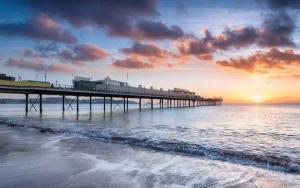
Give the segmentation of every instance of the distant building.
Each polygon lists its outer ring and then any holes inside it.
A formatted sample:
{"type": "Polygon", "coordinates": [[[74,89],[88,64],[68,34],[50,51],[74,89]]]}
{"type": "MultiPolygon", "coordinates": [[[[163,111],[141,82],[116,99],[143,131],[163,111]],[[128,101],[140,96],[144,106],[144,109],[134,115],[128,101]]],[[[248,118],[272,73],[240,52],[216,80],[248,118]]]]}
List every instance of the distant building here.
{"type": "Polygon", "coordinates": [[[171,90],[172,92],[185,95],[189,95],[194,96],[195,94],[195,93],[185,89],[177,88],[173,88],[175,89],[171,90]]]}
{"type": "Polygon", "coordinates": [[[15,81],[15,77],[8,76],[5,74],[0,74],[0,80],[6,80],[11,81],[15,81]]]}
{"type": "Polygon", "coordinates": [[[105,78],[101,80],[92,81],[90,78],[82,77],[78,77],[76,76],[73,81],[73,85],[74,89],[87,90],[104,90],[108,88],[109,87],[126,87],[129,85],[125,82],[117,81],[118,80],[113,80],[108,76],[105,78]]]}
{"type": "Polygon", "coordinates": [[[85,77],[81,77],[75,76],[74,80],[73,81],[73,87],[74,89],[85,90],[95,90],[96,86],[96,82],[90,80],[92,79],[85,77]]]}
{"type": "Polygon", "coordinates": [[[108,86],[115,86],[126,87],[129,85],[125,82],[117,81],[118,80],[113,80],[108,76],[106,77],[102,80],[95,81],[97,82],[97,85],[108,86]]]}
{"type": "Polygon", "coordinates": [[[148,88],[146,88],[141,85],[137,87],[129,86],[128,83],[111,79],[109,76],[108,76],[101,80],[97,80],[93,81],[89,78],[83,77],[75,77],[73,81],[73,88],[79,90],[101,91],[118,92],[127,93],[142,94],[155,95],[159,95],[178,96],[176,97],[185,96],[196,97],[195,93],[188,90],[179,88],[175,88],[171,90],[166,91],[161,88],[159,90],[152,87],[148,88]]]}

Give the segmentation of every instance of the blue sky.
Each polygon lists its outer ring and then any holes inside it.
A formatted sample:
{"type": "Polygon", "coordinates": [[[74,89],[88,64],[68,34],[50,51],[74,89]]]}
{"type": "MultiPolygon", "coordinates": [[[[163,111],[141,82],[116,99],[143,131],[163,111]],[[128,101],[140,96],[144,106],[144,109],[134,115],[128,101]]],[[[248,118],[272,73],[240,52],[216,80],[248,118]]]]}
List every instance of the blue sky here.
{"type": "Polygon", "coordinates": [[[100,79],[108,75],[115,79],[124,80],[129,72],[129,84],[134,85],[142,84],[148,87],[165,88],[180,87],[193,90],[204,96],[217,96],[221,93],[230,101],[248,100],[258,93],[267,100],[283,97],[298,95],[300,91],[293,89],[292,85],[299,81],[300,56],[298,47],[300,42],[300,37],[298,13],[300,7],[298,1],[287,1],[283,4],[278,0],[250,1],[235,0],[225,1],[210,0],[196,1],[147,0],[143,1],[128,0],[122,1],[105,1],[101,0],[81,1],[44,1],[44,5],[38,1],[32,0],[19,1],[18,0],[0,2],[0,64],[1,72],[15,76],[19,74],[24,79],[43,79],[43,74],[47,73],[48,80],[52,82],[58,81],[63,84],[71,84],[72,76],[78,75],[100,79]],[[51,45],[56,49],[41,51],[51,45]],[[285,87],[286,93],[279,91],[281,87],[285,87]],[[265,94],[262,88],[267,88],[265,94]]]}

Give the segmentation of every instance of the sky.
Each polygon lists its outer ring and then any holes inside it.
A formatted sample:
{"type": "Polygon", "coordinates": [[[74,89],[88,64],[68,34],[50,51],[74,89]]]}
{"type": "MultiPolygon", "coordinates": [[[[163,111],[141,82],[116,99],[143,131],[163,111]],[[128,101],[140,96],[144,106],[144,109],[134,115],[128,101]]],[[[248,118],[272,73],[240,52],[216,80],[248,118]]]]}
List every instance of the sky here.
{"type": "Polygon", "coordinates": [[[294,0],[228,0],[224,1],[214,0],[176,0],[70,0],[66,1],[56,0],[0,0],[0,72],[16,77],[21,76],[21,80],[44,80],[45,73],[49,82],[71,85],[73,76],[80,76],[91,77],[94,81],[109,76],[114,80],[126,81],[128,73],[128,83],[133,86],[141,84],[146,87],[170,89],[177,87],[191,90],[204,97],[223,97],[225,102],[300,102],[300,96],[300,36],[299,21],[300,1],[294,0]]]}

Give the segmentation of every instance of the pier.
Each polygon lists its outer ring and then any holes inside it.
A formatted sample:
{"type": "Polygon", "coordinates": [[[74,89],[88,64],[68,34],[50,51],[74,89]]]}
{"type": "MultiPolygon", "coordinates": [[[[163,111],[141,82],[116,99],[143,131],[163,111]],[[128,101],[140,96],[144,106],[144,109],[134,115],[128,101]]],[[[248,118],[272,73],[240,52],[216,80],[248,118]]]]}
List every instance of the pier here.
{"type": "Polygon", "coordinates": [[[92,98],[101,97],[103,98],[103,109],[105,113],[107,111],[106,106],[108,98],[109,100],[109,111],[113,113],[113,100],[117,98],[121,99],[117,105],[123,102],[123,108],[124,112],[128,112],[128,103],[129,99],[136,100],[138,101],[137,109],[142,110],[143,108],[142,104],[143,100],[149,100],[150,109],[154,110],[154,102],[157,101],[160,109],[169,108],[191,107],[208,106],[214,106],[222,104],[222,98],[204,98],[197,95],[175,95],[170,92],[165,92],[161,93],[155,92],[151,93],[147,92],[129,92],[128,90],[116,91],[106,90],[108,91],[99,91],[83,90],[72,88],[53,88],[31,87],[7,86],[0,86],[0,93],[17,94],[25,96],[25,111],[28,112],[32,110],[39,111],[41,114],[43,111],[43,95],[58,96],[62,96],[62,111],[69,109],[73,109],[72,104],[76,103],[76,110],[79,114],[80,107],[79,103],[80,97],[88,97],[90,110],[92,111],[92,98]],[[30,95],[38,96],[33,100],[31,100],[30,95]],[[66,97],[75,97],[71,101],[66,97]],[[37,104],[39,109],[34,106],[37,104]],[[64,107],[68,104],[67,108],[64,107]]]}

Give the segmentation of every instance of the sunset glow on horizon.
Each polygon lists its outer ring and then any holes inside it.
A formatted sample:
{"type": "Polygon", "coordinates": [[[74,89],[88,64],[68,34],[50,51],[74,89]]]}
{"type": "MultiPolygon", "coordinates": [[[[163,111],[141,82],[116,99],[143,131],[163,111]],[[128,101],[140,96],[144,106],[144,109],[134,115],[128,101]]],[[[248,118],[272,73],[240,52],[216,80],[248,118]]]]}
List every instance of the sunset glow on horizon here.
{"type": "Polygon", "coordinates": [[[169,89],[180,88],[191,90],[204,97],[223,97],[225,103],[293,103],[300,102],[300,36],[298,7],[287,3],[283,5],[278,1],[241,1],[237,0],[223,1],[219,0],[213,1],[158,1],[154,0],[136,1],[122,1],[121,5],[108,1],[77,1],[73,3],[66,1],[39,1],[33,0],[17,1],[13,0],[0,3],[0,49],[0,72],[16,77],[20,76],[24,80],[43,80],[46,72],[48,82],[71,85],[73,76],[80,76],[91,77],[95,80],[109,76],[114,79],[124,81],[128,79],[129,85],[169,89]]]}

